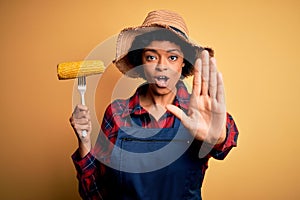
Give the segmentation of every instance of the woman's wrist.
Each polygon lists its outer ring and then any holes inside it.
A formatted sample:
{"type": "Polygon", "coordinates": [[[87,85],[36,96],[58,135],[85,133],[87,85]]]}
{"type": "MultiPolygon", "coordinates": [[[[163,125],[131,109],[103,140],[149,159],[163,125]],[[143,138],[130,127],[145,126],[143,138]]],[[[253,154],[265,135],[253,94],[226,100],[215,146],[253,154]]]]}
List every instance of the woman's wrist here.
{"type": "Polygon", "coordinates": [[[77,141],[79,142],[79,146],[78,150],[81,157],[82,158],[84,158],[91,150],[91,142],[84,142],[80,140],[81,141],[77,141]]]}

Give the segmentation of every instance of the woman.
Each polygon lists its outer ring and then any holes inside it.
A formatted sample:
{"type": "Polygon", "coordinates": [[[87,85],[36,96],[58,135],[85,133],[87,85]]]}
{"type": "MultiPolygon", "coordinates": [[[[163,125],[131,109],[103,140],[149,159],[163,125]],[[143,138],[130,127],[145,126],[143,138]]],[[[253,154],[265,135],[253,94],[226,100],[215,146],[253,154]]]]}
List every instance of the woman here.
{"type": "Polygon", "coordinates": [[[91,125],[89,112],[87,106],[77,105],[70,120],[78,138],[79,148],[72,156],[78,175],[80,193],[83,199],[201,199],[201,189],[202,183],[209,158],[224,159],[231,149],[236,146],[238,131],[232,118],[226,111],[223,80],[221,74],[217,72],[216,63],[212,50],[203,48],[189,41],[187,28],[181,16],[173,12],[164,10],[149,12],[142,26],[124,29],[119,35],[117,43],[117,56],[114,62],[121,72],[131,77],[142,77],[147,81],[138,88],[133,96],[126,100],[117,100],[110,104],[106,110],[98,139],[93,149],[90,141],[91,125]],[[192,92],[190,95],[181,79],[194,74],[192,92]],[[87,137],[82,137],[82,130],[87,130],[87,137]]]}

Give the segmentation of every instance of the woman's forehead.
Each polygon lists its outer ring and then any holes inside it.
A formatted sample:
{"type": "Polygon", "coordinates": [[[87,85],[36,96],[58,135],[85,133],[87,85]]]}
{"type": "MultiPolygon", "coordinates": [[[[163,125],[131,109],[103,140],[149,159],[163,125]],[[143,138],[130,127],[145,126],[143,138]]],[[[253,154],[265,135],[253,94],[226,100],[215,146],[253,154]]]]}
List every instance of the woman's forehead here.
{"type": "Polygon", "coordinates": [[[152,41],[149,45],[145,47],[145,50],[160,50],[168,52],[175,52],[182,53],[182,51],[179,45],[176,44],[172,42],[168,41],[152,41]]]}

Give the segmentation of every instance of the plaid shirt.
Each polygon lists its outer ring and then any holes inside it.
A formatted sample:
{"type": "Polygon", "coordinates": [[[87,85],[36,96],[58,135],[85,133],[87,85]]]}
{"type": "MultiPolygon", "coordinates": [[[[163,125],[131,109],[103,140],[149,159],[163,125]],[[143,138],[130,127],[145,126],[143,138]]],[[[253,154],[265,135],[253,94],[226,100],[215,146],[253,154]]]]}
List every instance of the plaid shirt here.
{"type": "MultiPolygon", "coordinates": [[[[101,127],[102,131],[113,144],[115,143],[119,128],[125,126],[130,127],[131,123],[127,120],[129,116],[139,117],[143,128],[168,128],[172,127],[176,116],[167,111],[157,122],[139,103],[139,94],[145,90],[146,84],[137,89],[136,93],[130,98],[126,100],[117,100],[108,106],[104,115],[101,127]]],[[[81,159],[77,150],[72,156],[73,161],[77,171],[77,177],[79,181],[79,193],[83,199],[103,199],[106,191],[102,186],[101,180],[105,173],[105,167],[92,154],[94,153],[89,153],[83,158],[81,159]]],[[[224,159],[231,149],[236,146],[237,143],[238,131],[234,121],[231,115],[227,114],[227,131],[226,140],[221,144],[215,145],[206,158],[213,157],[216,159],[224,159]]],[[[186,112],[188,108],[190,95],[187,90],[184,84],[180,81],[177,85],[177,94],[173,104],[179,107],[186,112]]],[[[100,147],[97,142],[94,148],[94,151],[99,151],[100,147]]],[[[201,169],[203,174],[204,174],[207,167],[207,162],[206,165],[201,169]]]]}

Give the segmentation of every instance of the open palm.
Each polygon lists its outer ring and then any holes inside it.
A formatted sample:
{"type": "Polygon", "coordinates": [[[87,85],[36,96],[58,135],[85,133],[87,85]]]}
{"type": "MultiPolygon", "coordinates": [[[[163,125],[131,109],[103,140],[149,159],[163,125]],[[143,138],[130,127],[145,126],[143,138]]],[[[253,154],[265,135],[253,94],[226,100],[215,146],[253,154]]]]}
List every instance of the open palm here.
{"type": "Polygon", "coordinates": [[[207,51],[203,51],[200,58],[195,61],[195,67],[192,92],[190,102],[187,114],[185,113],[179,108],[173,105],[167,105],[167,109],[180,119],[182,123],[190,132],[197,140],[204,141],[213,144],[224,142],[226,135],[225,127],[226,111],[224,91],[224,86],[221,74],[217,71],[216,62],[215,58],[210,58],[207,51]]]}

